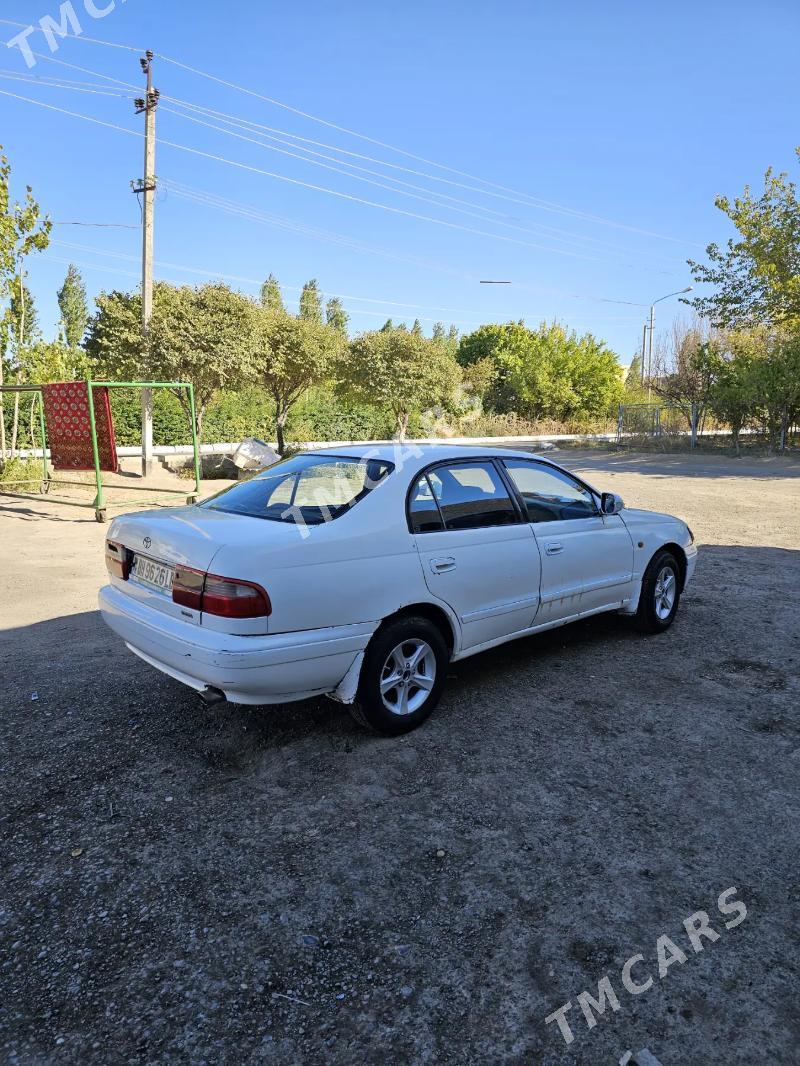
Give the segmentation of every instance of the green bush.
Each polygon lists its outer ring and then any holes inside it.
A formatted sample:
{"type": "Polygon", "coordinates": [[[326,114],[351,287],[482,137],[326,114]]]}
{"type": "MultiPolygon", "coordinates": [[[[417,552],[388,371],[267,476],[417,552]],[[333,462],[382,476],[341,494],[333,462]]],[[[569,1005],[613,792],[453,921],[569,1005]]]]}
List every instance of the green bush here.
{"type": "Polygon", "coordinates": [[[18,491],[33,492],[37,490],[37,484],[31,484],[35,481],[40,483],[42,476],[42,460],[28,460],[20,458],[12,458],[0,464],[0,481],[3,491],[14,492],[18,491]]]}
{"type": "MultiPolygon", "coordinates": [[[[287,428],[287,438],[299,443],[313,440],[370,439],[392,437],[392,419],[387,412],[363,404],[343,403],[329,389],[310,390],[292,410],[287,428]]],[[[223,392],[206,411],[203,424],[203,442],[237,442],[251,435],[268,441],[275,439],[275,421],[274,402],[262,389],[253,388],[234,392],[223,392]]],[[[190,422],[176,395],[166,390],[153,390],[153,433],[155,445],[191,445],[190,422]]],[[[140,389],[111,390],[111,402],[117,442],[119,446],[137,446],[141,440],[140,389]]]]}
{"type": "Polygon", "coordinates": [[[386,439],[392,436],[394,420],[388,412],[370,405],[349,401],[344,401],[329,389],[320,388],[310,390],[298,403],[290,414],[287,430],[287,437],[298,442],[334,440],[357,440],[386,439]]]}

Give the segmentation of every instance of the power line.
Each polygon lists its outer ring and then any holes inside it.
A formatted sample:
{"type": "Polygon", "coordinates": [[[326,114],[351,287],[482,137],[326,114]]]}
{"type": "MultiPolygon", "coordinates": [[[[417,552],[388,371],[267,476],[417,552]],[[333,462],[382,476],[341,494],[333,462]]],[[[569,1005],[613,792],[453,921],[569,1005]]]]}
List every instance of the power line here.
{"type": "MultiPolygon", "coordinates": [[[[447,314],[470,314],[474,309],[457,309],[416,304],[370,297],[356,296],[351,294],[324,292],[326,297],[374,304],[382,306],[421,310],[436,311],[447,314]]],[[[220,276],[229,280],[257,286],[262,284],[261,280],[211,270],[163,261],[155,260],[154,265],[164,268],[173,269],[204,276],[220,276]]],[[[106,257],[134,262],[138,262],[138,257],[132,254],[102,250],[76,243],[55,240],[50,243],[59,247],[74,249],[106,257]]],[[[280,284],[282,290],[301,292],[303,287],[280,284]]]]}
{"type": "MultiPolygon", "coordinates": [[[[172,108],[164,107],[167,112],[238,139],[254,144],[267,150],[276,152],[355,179],[388,191],[411,198],[436,207],[442,208],[495,225],[506,227],[518,232],[536,233],[526,227],[496,219],[488,218],[484,214],[441,203],[430,196],[423,196],[357,175],[351,175],[339,167],[305,157],[289,150],[266,144],[256,139],[213,124],[189,115],[183,115],[172,108]]],[[[594,262],[605,262],[595,256],[587,256],[581,253],[539,244],[530,244],[529,246],[553,253],[594,262]]],[[[486,210],[476,205],[471,205],[479,208],[479,211],[486,210]]],[[[632,264],[628,264],[632,269],[636,269],[632,264]]],[[[349,167],[353,164],[342,164],[349,167]]],[[[467,201],[457,201],[463,203],[467,201]]]]}
{"type": "Polygon", "coordinates": [[[79,92],[121,98],[129,98],[132,94],[121,89],[107,88],[86,87],[86,83],[70,82],[64,79],[50,79],[39,76],[33,76],[6,70],[0,70],[0,78],[11,81],[17,81],[36,86],[69,90],[73,92],[79,92]]]}
{"type": "MultiPolygon", "coordinates": [[[[335,159],[293,143],[267,133],[260,133],[260,136],[267,136],[270,140],[274,140],[279,143],[319,157],[324,160],[371,174],[376,177],[381,177],[424,193],[428,193],[427,197],[414,197],[440,207],[447,206],[429,198],[433,195],[460,204],[477,208],[478,211],[500,216],[495,223],[522,232],[526,232],[535,234],[542,233],[543,235],[567,244],[580,245],[586,242],[600,245],[606,252],[610,251],[615,254],[630,255],[630,250],[620,249],[607,245],[595,238],[589,236],[572,234],[554,227],[548,227],[535,223],[536,229],[521,226],[505,221],[502,213],[480,205],[441,193],[435,192],[413,184],[349,163],[343,160],[335,159]]],[[[120,91],[99,89],[95,88],[82,88],[92,83],[82,83],[65,79],[52,79],[36,75],[29,75],[0,70],[0,77],[6,77],[12,80],[20,80],[60,88],[74,88],[79,91],[112,96],[116,95],[126,97],[130,94],[120,91]]],[[[245,119],[240,119],[234,116],[226,116],[222,113],[201,106],[190,102],[179,100],[175,98],[167,97],[185,108],[204,114],[220,115],[226,121],[235,126],[246,129],[253,126],[258,130],[268,130],[272,127],[266,127],[261,124],[251,122],[245,119]]],[[[171,113],[183,118],[209,127],[230,136],[236,136],[243,140],[251,141],[269,150],[282,151],[257,140],[239,135],[210,123],[206,123],[199,119],[182,113],[170,108],[165,108],[171,113]]],[[[424,177],[437,181],[444,180],[432,175],[427,175],[422,172],[412,171],[408,168],[401,167],[379,160],[374,160],[378,165],[391,167],[419,174],[424,177]]],[[[324,164],[316,164],[315,160],[296,155],[291,152],[283,151],[284,154],[303,160],[316,165],[324,166],[324,164]]],[[[335,151],[365,159],[369,159],[372,157],[360,156],[356,153],[351,153],[333,146],[325,146],[335,151]]],[[[411,195],[395,189],[389,186],[373,182],[368,182],[391,191],[399,192],[403,195],[411,195]]],[[[293,134],[286,132],[286,136],[291,137],[311,143],[320,144],[307,138],[299,138],[293,134]]],[[[484,215],[476,215],[471,212],[464,211],[460,213],[483,219],[484,215]]],[[[484,191],[469,186],[462,186],[480,194],[484,191]]],[[[342,173],[347,173],[336,168],[333,172],[342,173]]],[[[88,70],[79,66],[78,70],[88,70]]],[[[105,75],[96,74],[100,77],[106,77],[105,75]]],[[[367,181],[356,176],[358,180],[367,181]]],[[[330,166],[325,169],[335,169],[330,166]]],[[[462,184],[449,182],[447,184],[462,184]]],[[[517,200],[518,204],[525,202],[517,200]]],[[[73,67],[73,64],[66,64],[73,67]]]]}
{"type": "MultiPolygon", "coordinates": [[[[465,319],[460,316],[472,314],[470,310],[430,306],[403,302],[324,291],[324,298],[336,298],[347,301],[375,304],[385,308],[398,308],[408,312],[431,311],[450,316],[458,316],[461,322],[481,324],[487,320],[473,318],[465,319]]],[[[216,277],[258,287],[262,284],[260,280],[227,273],[156,260],[153,264],[161,269],[188,273],[206,277],[216,277]]],[[[130,254],[107,251],[69,242],[53,241],[54,245],[86,252],[103,257],[130,262],[138,262],[138,257],[130,254]]],[[[138,279],[137,274],[79,260],[60,257],[48,254],[43,257],[59,263],[74,263],[87,269],[102,270],[138,279]]],[[[386,311],[374,311],[352,306],[347,309],[353,315],[363,315],[381,318],[386,316],[386,311]]],[[[288,292],[302,293],[302,287],[278,283],[278,287],[284,294],[288,292]]],[[[434,316],[416,315],[423,321],[440,321],[434,316]]],[[[288,298],[289,302],[300,303],[297,298],[288,298]]],[[[516,312],[508,318],[519,316],[516,312]]]]}
{"type": "Polygon", "coordinates": [[[132,224],[104,223],[100,223],[77,221],[51,221],[51,225],[56,226],[68,226],[98,228],[110,228],[140,230],[140,226],[132,224]]]}
{"type": "MultiPolygon", "coordinates": [[[[642,254],[626,249],[616,248],[594,238],[577,235],[565,231],[535,223],[533,228],[505,220],[510,217],[488,207],[441,193],[326,155],[268,134],[258,133],[259,137],[266,137],[279,143],[320,158],[336,165],[332,166],[293,152],[274,146],[203,120],[192,115],[188,115],[162,104],[162,108],[169,113],[225,134],[257,145],[267,150],[274,151],[355,179],[427,203],[520,232],[527,233],[568,244],[581,246],[587,241],[600,247],[607,254],[630,256],[642,254]],[[352,175],[339,168],[343,166],[391,181],[428,195],[422,196],[356,175],[352,175]],[[440,197],[453,203],[475,208],[478,213],[434,200],[431,196],[440,197]],[[500,217],[487,218],[486,213],[500,217]]],[[[542,249],[593,261],[606,261],[542,245],[542,249]]],[[[224,120],[243,128],[248,128],[234,120],[224,120]]],[[[183,105],[202,112],[206,110],[193,105],[183,105]]],[[[640,269],[628,263],[630,269],[640,269]]],[[[666,271],[653,271],[661,273],[670,273],[666,271]]]]}
{"type": "MultiPolygon", "coordinates": [[[[418,155],[400,147],[348,128],[213,74],[203,69],[194,67],[161,53],[155,53],[161,60],[188,72],[288,111],[308,120],[399,154],[416,161],[476,182],[491,189],[521,197],[530,206],[647,236],[680,244],[698,246],[696,242],[692,242],[626,224],[525,193],[504,185],[418,155]]],[[[141,49],[68,32],[64,35],[85,42],[137,52],[141,49]]],[[[26,24],[3,20],[7,24],[26,28],[26,24]]],[[[60,62],[49,56],[42,55],[43,59],[60,62]]]]}
{"type": "Polygon", "coordinates": [[[56,112],[75,118],[141,138],[143,134],[131,129],[90,116],[75,112],[41,101],[0,89],[0,94],[56,112]]]}
{"type": "MultiPolygon", "coordinates": [[[[440,196],[445,199],[453,200],[453,202],[475,207],[480,211],[492,214],[502,215],[502,213],[480,205],[472,204],[468,201],[427,190],[419,186],[404,182],[400,179],[396,179],[390,176],[376,173],[365,168],[361,168],[342,160],[332,159],[321,154],[284,140],[266,134],[266,135],[282,144],[308,152],[314,155],[318,155],[323,159],[327,159],[332,162],[355,169],[360,169],[375,176],[384,177],[388,180],[407,185],[410,188],[425,192],[431,195],[440,196]]],[[[554,227],[547,227],[537,223],[535,231],[529,227],[523,227],[504,221],[498,221],[497,225],[503,225],[521,232],[528,232],[536,234],[540,232],[549,237],[551,232],[555,236],[550,238],[570,244],[580,244],[586,242],[601,244],[603,243],[594,238],[583,235],[575,235],[558,229],[554,227]]],[[[59,88],[76,87],[83,85],[91,85],[91,83],[81,83],[64,79],[48,79],[41,76],[16,74],[11,72],[7,75],[13,80],[32,80],[33,82],[59,88]]],[[[42,55],[41,58],[48,59],[54,62],[61,63],[66,66],[81,71],[87,72],[121,85],[128,85],[129,83],[122,82],[118,79],[111,78],[98,72],[91,71],[87,68],[81,67],[74,64],[65,63],[52,57],[42,55]]],[[[257,123],[252,123],[248,120],[242,119],[241,121],[234,116],[226,117],[226,121],[241,128],[247,128],[251,126],[255,126],[259,129],[270,129],[270,127],[265,127],[257,123]]],[[[240,136],[229,131],[213,125],[209,123],[204,123],[199,119],[184,115],[171,109],[167,109],[172,113],[186,119],[205,125],[231,136],[240,136]]],[[[192,103],[174,98],[168,98],[181,105],[189,109],[203,113],[218,114],[212,109],[208,109],[192,103]]],[[[99,89],[90,88],[77,91],[93,92],[102,95],[115,95],[111,89],[107,93],[99,89]]],[[[618,249],[606,246],[606,250],[610,250],[616,254],[625,254],[630,255],[631,253],[624,249],[618,249]]],[[[396,169],[407,170],[410,168],[397,168],[396,165],[384,162],[379,160],[375,160],[379,165],[393,167],[396,169]]],[[[423,176],[438,181],[447,179],[440,179],[432,175],[426,175],[421,172],[409,171],[412,173],[419,173],[423,176]]],[[[440,207],[448,205],[441,204],[437,201],[426,198],[423,202],[428,202],[440,207]]],[[[275,149],[268,145],[264,145],[261,141],[252,141],[262,147],[277,151],[281,149],[275,149]]],[[[286,136],[292,137],[312,143],[321,143],[311,141],[306,138],[297,138],[297,135],[286,133],[286,136]]],[[[333,146],[328,146],[334,151],[344,152],[349,155],[354,156],[358,154],[346,152],[333,146]]],[[[399,192],[390,187],[381,184],[377,187],[385,188],[391,191],[399,192]]],[[[483,194],[483,190],[471,189],[479,194],[483,194]]],[[[129,94],[121,92],[117,95],[124,96],[129,94]]],[[[474,215],[473,217],[483,218],[483,215],[474,215]]],[[[247,140],[251,140],[250,138],[240,137],[240,139],[247,140]]],[[[304,160],[313,164],[315,160],[304,160]]],[[[369,159],[370,157],[359,156],[359,158],[369,159]]],[[[293,155],[293,153],[285,152],[282,154],[293,155]]],[[[346,173],[337,169],[335,172],[342,173],[346,173]]],[[[546,246],[541,246],[543,250],[547,250],[546,246]]],[[[302,159],[305,157],[295,156],[297,158],[302,159]]],[[[448,182],[448,184],[461,184],[457,183],[448,182]]],[[[465,188],[473,188],[468,186],[462,186],[465,188]]],[[[470,212],[461,212],[465,214],[470,214],[470,212]]],[[[330,166],[325,169],[333,169],[330,166]]],[[[137,87],[131,86],[132,90],[137,87]]],[[[378,183],[370,182],[373,185],[378,183]]],[[[516,201],[522,204],[523,201],[516,201]]]]}
{"type": "MultiPolygon", "coordinates": [[[[143,50],[135,47],[87,37],[82,34],[78,34],[67,32],[60,35],[96,44],[137,53],[143,50]]],[[[28,29],[31,24],[0,18],[0,24],[2,24],[24,29],[28,29]]]]}
{"type": "MultiPolygon", "coordinates": [[[[322,188],[269,172],[207,153],[182,145],[166,141],[162,141],[165,145],[223,162],[239,168],[276,177],[291,183],[323,191],[330,191],[337,196],[378,207],[385,206],[367,201],[361,201],[355,197],[322,188]]],[[[0,89],[0,94],[39,106],[58,113],[62,113],[75,118],[141,138],[142,134],[124,127],[39,101],[0,89]]],[[[585,297],[577,294],[559,293],[573,298],[594,300],[598,302],[607,302],[637,306],[644,306],[628,301],[620,301],[599,297],[585,297]]],[[[427,219],[449,227],[480,233],[458,225],[441,220],[427,219]]],[[[397,208],[385,207],[391,212],[425,219],[425,216],[417,216],[397,208]]],[[[500,235],[484,234],[488,236],[494,236],[501,240],[508,240],[514,243],[527,243],[517,241],[513,238],[506,238],[500,235]]],[[[522,284],[522,288],[532,289],[534,287],[522,284]]],[[[544,291],[542,288],[533,291],[544,291]]]]}
{"type": "MultiPolygon", "coordinates": [[[[447,228],[539,250],[581,259],[592,258],[565,250],[549,248],[543,245],[502,234],[498,234],[374,201],[267,170],[183,144],[162,139],[159,144],[249,172],[265,176],[314,191],[321,192],[350,202],[357,203],[404,217],[427,222],[447,228]]],[[[124,127],[13,93],[0,89],[0,94],[33,104],[40,107],[135,136],[142,137],[139,133],[124,127]]]]}
{"type": "MultiPolygon", "coordinates": [[[[474,284],[479,280],[477,275],[470,275],[439,264],[413,257],[399,255],[329,231],[321,230],[266,212],[261,209],[202,190],[197,189],[172,179],[161,177],[158,185],[175,195],[196,204],[212,207],[248,220],[295,232],[313,239],[325,240],[358,252],[384,256],[420,267],[450,274],[474,284]]],[[[587,301],[638,307],[646,306],[632,301],[624,301],[584,294],[578,294],[543,286],[521,284],[517,282],[514,287],[528,291],[587,301]]],[[[432,308],[438,310],[456,313],[455,309],[432,308]]],[[[256,284],[253,279],[234,279],[246,281],[256,284]]],[[[359,297],[345,296],[349,299],[363,299],[359,297]]]]}
{"type": "MultiPolygon", "coordinates": [[[[291,142],[298,141],[354,158],[374,163],[382,167],[396,170],[433,181],[527,207],[535,206],[528,201],[517,196],[501,194],[387,161],[283,130],[165,94],[164,99],[188,109],[223,120],[239,128],[263,131],[262,135],[279,143],[315,154],[319,154],[291,142]],[[288,142],[282,138],[292,138],[288,142]]],[[[630,255],[630,250],[614,248],[598,238],[583,234],[578,234],[541,223],[535,223],[536,228],[543,233],[558,235],[561,239],[597,244],[630,255]]],[[[496,214],[503,214],[483,207],[479,209],[496,214]]],[[[460,204],[469,202],[456,199],[460,204]]],[[[434,195],[442,195],[429,190],[434,195]]],[[[336,160],[346,166],[344,161],[336,160]]]]}

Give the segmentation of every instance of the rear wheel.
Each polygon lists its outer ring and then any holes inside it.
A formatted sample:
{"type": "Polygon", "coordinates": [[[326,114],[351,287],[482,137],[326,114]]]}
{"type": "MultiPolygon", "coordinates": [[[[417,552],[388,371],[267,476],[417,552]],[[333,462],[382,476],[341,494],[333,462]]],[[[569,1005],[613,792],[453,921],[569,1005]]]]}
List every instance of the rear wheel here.
{"type": "Polygon", "coordinates": [[[350,710],[356,720],[385,735],[397,735],[411,731],[427,719],[439,701],[444,683],[448,657],[448,650],[440,630],[429,620],[423,617],[409,616],[389,623],[376,633],[367,650],[362,669],[356,703],[350,710]]]}
{"type": "Polygon", "coordinates": [[[643,577],[639,604],[636,616],[636,625],[643,633],[659,633],[670,627],[678,610],[680,598],[681,571],[677,561],[671,552],[664,550],[657,553],[651,561],[643,577]]]}

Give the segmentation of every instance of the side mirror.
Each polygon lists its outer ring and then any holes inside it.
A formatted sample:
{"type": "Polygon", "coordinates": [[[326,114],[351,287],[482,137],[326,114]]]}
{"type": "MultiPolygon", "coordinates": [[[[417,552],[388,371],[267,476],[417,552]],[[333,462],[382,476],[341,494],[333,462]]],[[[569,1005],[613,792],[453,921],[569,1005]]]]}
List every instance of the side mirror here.
{"type": "Polygon", "coordinates": [[[601,496],[601,512],[605,515],[614,515],[619,513],[624,507],[624,502],[620,496],[614,493],[607,492],[603,492],[601,496]]]}

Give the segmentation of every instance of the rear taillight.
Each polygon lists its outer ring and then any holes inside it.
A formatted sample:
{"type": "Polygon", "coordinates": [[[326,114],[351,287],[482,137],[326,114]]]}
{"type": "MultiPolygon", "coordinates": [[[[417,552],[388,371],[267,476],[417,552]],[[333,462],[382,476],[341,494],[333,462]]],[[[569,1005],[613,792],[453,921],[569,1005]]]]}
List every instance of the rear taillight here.
{"type": "Polygon", "coordinates": [[[172,596],[173,602],[199,611],[202,610],[203,587],[206,574],[180,565],[175,570],[172,588],[172,596]]]}
{"type": "Polygon", "coordinates": [[[271,604],[267,592],[258,584],[201,572],[183,567],[176,567],[171,596],[175,603],[206,613],[221,617],[240,619],[269,616],[271,612],[271,604]]]}
{"type": "Polygon", "coordinates": [[[128,580],[129,577],[132,553],[120,543],[108,540],[106,543],[106,548],[105,557],[107,570],[113,576],[123,580],[128,580]]]}
{"type": "Polygon", "coordinates": [[[230,618],[247,618],[271,615],[271,605],[266,591],[260,586],[253,583],[231,579],[210,574],[206,576],[203,594],[203,612],[230,618]]]}

